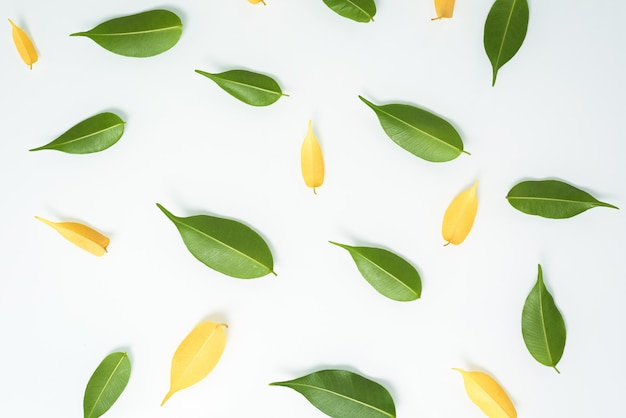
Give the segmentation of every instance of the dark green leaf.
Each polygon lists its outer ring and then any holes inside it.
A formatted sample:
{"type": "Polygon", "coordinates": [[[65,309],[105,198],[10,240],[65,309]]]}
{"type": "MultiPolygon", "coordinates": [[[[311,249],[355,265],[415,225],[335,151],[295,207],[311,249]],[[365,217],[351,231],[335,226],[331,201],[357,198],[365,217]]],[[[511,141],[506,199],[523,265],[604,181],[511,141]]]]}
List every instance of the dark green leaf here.
{"type": "Polygon", "coordinates": [[[157,203],[159,208],[176,226],[186,246],[193,256],[212,269],[232,277],[248,279],[264,276],[270,273],[277,275],[273,270],[273,257],[267,244],[260,235],[247,226],[239,222],[222,218],[204,215],[200,215],[183,218],[175,216],[157,203]]]}
{"type": "Polygon", "coordinates": [[[43,146],[29,150],[34,151],[49,149],[75,154],[84,154],[98,152],[107,149],[116,143],[121,137],[124,131],[124,122],[120,117],[113,113],[106,112],[98,114],[78,123],[63,134],[51,142],[43,146]]]}
{"type": "Polygon", "coordinates": [[[131,371],[131,363],[126,353],[122,352],[115,352],[105,357],[90,378],[85,390],[83,405],[84,409],[84,418],[96,418],[104,414],[117,400],[125,388],[129,380],[131,371]]]}
{"type": "Polygon", "coordinates": [[[182,34],[182,22],[176,14],[167,10],[154,10],[117,18],[106,21],[86,32],[73,33],[69,36],[84,36],[90,38],[104,48],[116,54],[133,57],[148,57],[160,54],[172,48],[178,41],[182,34]]]}
{"type": "Polygon", "coordinates": [[[422,288],[420,276],[417,271],[411,264],[401,257],[390,251],[378,248],[366,247],[355,247],[330,241],[333,244],[345,249],[349,252],[363,277],[379,292],[391,299],[399,301],[409,301],[418,299],[420,297],[422,288]]]}
{"type": "Polygon", "coordinates": [[[368,22],[373,21],[373,18],[376,13],[376,5],[374,0],[323,0],[327,6],[338,14],[349,19],[359,22],[368,22]]]}
{"type": "Polygon", "coordinates": [[[290,381],[276,382],[269,384],[275,386],[283,386],[291,388],[302,394],[312,404],[328,416],[335,418],[392,418],[396,416],[394,401],[389,393],[383,386],[360,375],[344,370],[322,370],[290,381]]]}
{"type": "Polygon", "coordinates": [[[451,124],[442,118],[424,110],[410,105],[400,104],[393,104],[378,106],[359,96],[359,98],[375,112],[386,134],[401,147],[419,157],[428,161],[437,162],[449,161],[459,156],[463,152],[463,143],[459,134],[451,124]]]}
{"type": "Polygon", "coordinates": [[[556,219],[568,218],[579,214],[593,207],[600,206],[618,209],[617,207],[610,204],[599,201],[588,193],[575,187],[563,182],[555,180],[543,180],[541,181],[528,181],[520,182],[511,189],[506,197],[511,205],[515,208],[525,213],[550,218],[558,218],[556,219]]]}
{"type": "Polygon", "coordinates": [[[277,101],[281,96],[285,96],[277,82],[269,76],[245,70],[232,70],[221,73],[213,74],[198,70],[194,70],[199,74],[203,75],[212,80],[220,87],[231,95],[245,103],[255,106],[267,106],[277,101]]]}

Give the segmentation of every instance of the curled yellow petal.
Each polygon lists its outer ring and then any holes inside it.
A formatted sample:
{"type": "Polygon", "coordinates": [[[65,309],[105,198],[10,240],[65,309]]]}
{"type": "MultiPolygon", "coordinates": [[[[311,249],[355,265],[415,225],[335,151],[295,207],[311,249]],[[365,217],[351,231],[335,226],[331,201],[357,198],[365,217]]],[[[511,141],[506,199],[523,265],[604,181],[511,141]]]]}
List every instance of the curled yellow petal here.
{"type": "Polygon", "coordinates": [[[314,193],[316,193],[315,188],[321,186],[324,179],[324,165],[322,153],[320,146],[312,131],[312,122],[309,120],[308,132],[302,144],[301,151],[301,168],[303,177],[306,185],[313,188],[314,193]]]}
{"type": "Polygon", "coordinates": [[[438,20],[444,18],[452,18],[455,4],[455,0],[434,0],[437,17],[430,20],[438,20]]]}
{"type": "Polygon", "coordinates": [[[181,343],[177,349],[172,359],[171,370],[170,387],[169,391],[163,400],[161,406],[175,393],[180,390],[188,387],[198,382],[208,375],[211,370],[215,367],[221,356],[225,346],[226,340],[225,329],[227,324],[219,324],[209,321],[203,321],[194,328],[181,343]]]}
{"type": "Polygon", "coordinates": [[[465,388],[469,398],[490,418],[516,418],[517,414],[516,410],[509,397],[500,385],[490,376],[482,372],[470,372],[457,368],[452,369],[460,372],[463,377],[465,388]]]}
{"type": "Polygon", "coordinates": [[[32,69],[32,65],[38,60],[38,56],[34,46],[29,36],[10,19],[9,20],[12,27],[12,34],[14,42],[20,56],[25,63],[32,69]]]}
{"type": "Polygon", "coordinates": [[[463,242],[469,233],[473,225],[477,210],[478,202],[476,194],[476,189],[478,182],[476,181],[472,187],[462,192],[454,198],[448,207],[444,215],[442,227],[442,232],[443,238],[448,242],[444,245],[451,243],[457,245],[463,242]]]}
{"type": "Polygon", "coordinates": [[[79,247],[97,256],[101,256],[106,253],[106,249],[110,242],[109,238],[89,227],[80,223],[70,222],[53,222],[35,215],[35,218],[45,223],[53,228],[68,240],[79,247]]]}

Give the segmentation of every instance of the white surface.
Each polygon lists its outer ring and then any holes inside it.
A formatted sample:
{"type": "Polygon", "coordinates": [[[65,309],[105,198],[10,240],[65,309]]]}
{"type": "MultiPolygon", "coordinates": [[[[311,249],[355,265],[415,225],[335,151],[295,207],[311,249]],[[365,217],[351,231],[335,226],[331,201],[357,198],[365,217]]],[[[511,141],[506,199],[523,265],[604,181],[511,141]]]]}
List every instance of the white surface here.
{"type": "Polygon", "coordinates": [[[110,351],[128,350],[134,368],[128,387],[106,417],[244,417],[283,418],[323,416],[299,394],[267,383],[291,379],[325,367],[343,367],[385,384],[395,399],[398,417],[482,417],[482,413],[469,400],[454,366],[491,373],[508,391],[521,417],[616,417],[621,415],[626,370],[622,296],[626,291],[623,237],[626,232],[623,129],[625,2],[531,1],[528,35],[519,53],[501,69],[495,88],[491,88],[491,68],[482,46],[483,26],[492,1],[458,1],[454,19],[432,23],[433,1],[379,1],[374,24],[358,24],[334,14],[320,1],[268,0],[266,8],[243,0],[159,3],[146,1],[2,0],[0,17],[12,19],[31,35],[41,56],[30,72],[17,57],[6,20],[0,47],[2,66],[0,108],[2,123],[0,238],[0,318],[2,367],[0,417],[81,417],[84,387],[95,367],[110,351]],[[158,201],[177,215],[212,214],[245,221],[270,241],[278,275],[247,281],[222,276],[192,258],[174,227],[154,205],[158,201]],[[470,155],[442,164],[427,163],[401,149],[385,136],[373,112],[357,99],[360,94],[379,104],[406,101],[445,116],[460,130],[470,155]],[[86,38],[69,38],[69,33],[88,29],[109,18],[165,7],[178,12],[185,24],[182,40],[171,50],[154,58],[136,59],[114,55],[86,38]],[[566,322],[568,338],[559,374],[537,363],[526,350],[520,332],[521,307],[535,281],[538,262],[566,322]],[[623,209],[596,208],[566,221],[527,216],[513,209],[504,198],[511,186],[526,178],[561,178],[623,209]],[[405,304],[388,300],[366,284],[347,253],[326,241],[384,246],[406,257],[419,269],[423,283],[422,299],[405,304]],[[215,370],[200,383],[173,396],[164,407],[158,406],[168,389],[171,356],[186,333],[205,318],[229,323],[227,349],[215,370]],[[104,152],[81,156],[49,151],[29,153],[83,119],[105,110],[116,110],[128,123],[121,141],[104,152]],[[193,69],[214,72],[242,67],[274,76],[290,96],[267,108],[254,108],[237,101],[193,69]],[[472,232],[460,247],[444,247],[440,232],[442,215],[452,197],[479,179],[479,212],[472,232]],[[32,216],[84,222],[111,236],[110,252],[100,259],[79,250],[32,216]],[[316,195],[302,184],[298,153],[310,118],[325,155],[327,179],[316,195]]]}

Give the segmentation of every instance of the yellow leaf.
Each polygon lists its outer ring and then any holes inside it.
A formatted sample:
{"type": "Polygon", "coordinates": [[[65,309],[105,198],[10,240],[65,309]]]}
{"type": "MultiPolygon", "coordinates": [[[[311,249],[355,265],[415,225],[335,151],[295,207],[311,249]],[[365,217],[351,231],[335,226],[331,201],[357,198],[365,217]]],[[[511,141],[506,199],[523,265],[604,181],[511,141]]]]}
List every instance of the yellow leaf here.
{"type": "Polygon", "coordinates": [[[308,132],[302,144],[301,151],[301,168],[303,177],[306,185],[313,188],[314,193],[316,193],[315,188],[322,185],[324,178],[324,165],[322,153],[320,146],[312,131],[312,123],[310,120],[309,123],[308,132]]]}
{"type": "Polygon", "coordinates": [[[448,207],[444,215],[442,227],[442,232],[443,238],[448,242],[444,245],[451,243],[457,245],[463,242],[471,230],[477,211],[478,202],[476,194],[476,189],[478,182],[477,180],[471,188],[464,191],[455,197],[448,207]]]}
{"type": "Polygon", "coordinates": [[[434,0],[437,17],[431,20],[438,20],[444,18],[452,18],[455,4],[455,0],[434,0]]]}
{"type": "Polygon", "coordinates": [[[254,4],[263,3],[261,4],[266,5],[265,1],[263,0],[248,0],[250,3],[254,4]]]}
{"type": "Polygon", "coordinates": [[[498,383],[490,376],[481,372],[470,372],[455,368],[455,370],[462,374],[466,391],[470,399],[490,418],[517,418],[517,413],[511,401],[506,393],[498,383]]]}
{"type": "Polygon", "coordinates": [[[175,393],[180,390],[188,387],[198,382],[208,375],[211,370],[215,367],[221,356],[225,346],[226,340],[225,332],[226,324],[219,324],[209,321],[204,321],[197,325],[180,344],[175,353],[172,359],[171,370],[170,387],[169,391],[163,400],[161,406],[175,393]]]}
{"type": "Polygon", "coordinates": [[[38,56],[34,46],[29,36],[10,19],[8,20],[12,26],[12,34],[14,42],[19,54],[24,62],[32,69],[32,64],[38,61],[38,56]]]}
{"type": "Polygon", "coordinates": [[[97,256],[101,256],[106,253],[106,249],[110,242],[109,238],[101,234],[88,226],[79,223],[71,222],[53,222],[37,216],[35,218],[45,223],[53,228],[72,243],[85,250],[97,256]]]}

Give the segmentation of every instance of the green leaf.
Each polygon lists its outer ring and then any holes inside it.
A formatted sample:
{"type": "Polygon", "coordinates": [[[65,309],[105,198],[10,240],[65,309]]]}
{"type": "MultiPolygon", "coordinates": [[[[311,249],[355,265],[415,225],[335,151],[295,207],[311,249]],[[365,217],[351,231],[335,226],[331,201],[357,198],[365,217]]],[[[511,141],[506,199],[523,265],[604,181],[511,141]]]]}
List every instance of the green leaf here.
{"type": "Polygon", "coordinates": [[[575,187],[561,181],[551,180],[533,181],[521,181],[511,189],[506,197],[512,206],[522,212],[543,217],[560,219],[567,218],[577,215],[593,207],[600,206],[618,209],[617,207],[607,203],[599,201],[588,193],[575,187]]]}
{"type": "Polygon", "coordinates": [[[484,30],[484,47],[492,65],[493,70],[492,85],[495,85],[498,70],[515,55],[523,43],[527,30],[529,18],[529,10],[527,0],[496,0],[491,9],[486,20],[484,30]]]}
{"type": "Polygon", "coordinates": [[[277,82],[269,76],[245,70],[232,70],[221,73],[213,74],[198,70],[194,71],[212,80],[220,87],[227,92],[244,103],[255,106],[267,106],[272,104],[278,100],[281,96],[285,96],[277,82]]]}
{"type": "Polygon", "coordinates": [[[349,252],[363,277],[380,293],[391,299],[399,301],[411,301],[420,298],[422,288],[420,276],[416,269],[408,262],[403,258],[390,251],[384,249],[368,247],[355,247],[330,241],[330,243],[345,249],[349,252]]]}
{"type": "Polygon", "coordinates": [[[53,141],[43,146],[29,150],[34,151],[49,149],[75,154],[84,154],[98,152],[107,149],[116,143],[121,137],[124,131],[124,122],[117,114],[107,112],[98,114],[78,123],[53,141]]]}
{"type": "Polygon", "coordinates": [[[375,112],[386,134],[401,147],[422,159],[433,162],[440,162],[449,161],[459,156],[463,152],[463,143],[459,134],[451,124],[442,118],[422,109],[410,105],[400,104],[393,104],[378,106],[359,96],[359,98],[375,112]]]}
{"type": "Polygon", "coordinates": [[[84,409],[84,418],[96,418],[104,414],[117,400],[125,388],[129,380],[131,371],[131,364],[126,352],[115,352],[105,357],[90,378],[85,390],[83,405],[84,409]]]}
{"type": "Polygon", "coordinates": [[[566,330],[563,318],[555,304],[552,296],[548,291],[544,283],[541,265],[539,265],[537,281],[527,298],[522,311],[522,335],[527,348],[531,354],[539,363],[553,368],[560,373],[556,366],[560,360],[564,350],[566,338],[566,330]]]}
{"type": "Polygon", "coordinates": [[[360,375],[344,370],[323,370],[289,381],[271,383],[272,386],[284,386],[295,390],[307,398],[314,406],[327,415],[334,418],[392,418],[396,416],[394,401],[389,393],[383,386],[360,375]]]}
{"type": "Polygon", "coordinates": [[[267,244],[260,235],[247,226],[239,222],[222,218],[204,215],[200,215],[183,218],[175,216],[158,203],[159,208],[176,226],[186,246],[193,256],[212,269],[232,277],[247,279],[261,277],[270,273],[277,275],[273,270],[273,257],[267,244]]]}
{"type": "Polygon", "coordinates": [[[338,14],[342,16],[357,22],[362,22],[366,23],[372,21],[374,16],[376,13],[376,5],[374,0],[323,0],[327,6],[338,14]]]}
{"type": "Polygon", "coordinates": [[[70,36],[82,36],[90,38],[104,48],[116,54],[132,57],[148,57],[157,55],[171,49],[178,41],[182,34],[182,22],[176,14],[167,10],[154,10],[112,19],[102,23],[87,32],[72,33],[70,36]]]}

